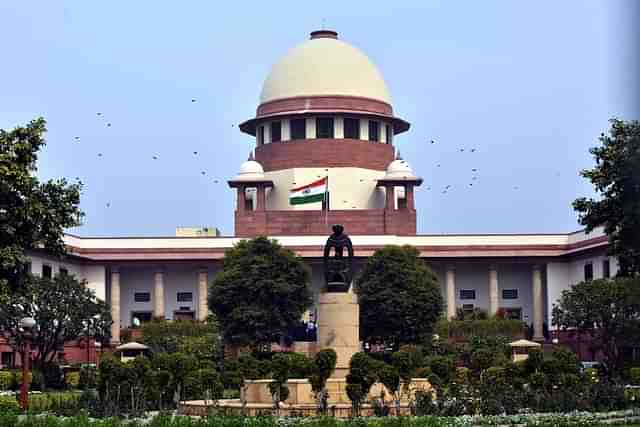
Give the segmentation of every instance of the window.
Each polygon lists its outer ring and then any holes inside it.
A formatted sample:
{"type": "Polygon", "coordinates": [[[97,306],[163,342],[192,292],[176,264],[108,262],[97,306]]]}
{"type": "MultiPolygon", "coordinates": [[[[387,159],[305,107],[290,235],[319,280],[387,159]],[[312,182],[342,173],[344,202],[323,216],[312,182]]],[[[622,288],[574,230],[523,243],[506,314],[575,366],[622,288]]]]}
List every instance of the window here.
{"type": "Polygon", "coordinates": [[[134,302],[139,303],[150,302],[150,293],[148,292],[135,292],[134,295],[134,302]]]}
{"type": "Polygon", "coordinates": [[[11,352],[1,352],[0,366],[4,367],[5,368],[13,368],[13,353],[11,352]]]}
{"type": "Polygon", "coordinates": [[[603,276],[603,278],[610,278],[610,262],[608,259],[604,259],[602,264],[603,276]]]}
{"type": "Polygon", "coordinates": [[[192,302],[193,298],[193,296],[192,292],[178,292],[177,295],[177,302],[192,302]]]}
{"type": "Polygon", "coordinates": [[[472,314],[473,314],[474,310],[475,309],[474,304],[463,304],[462,306],[462,310],[465,315],[472,314]]]}
{"type": "Polygon", "coordinates": [[[511,299],[518,299],[518,289],[503,289],[502,292],[502,299],[508,300],[511,299]]]}
{"type": "Polygon", "coordinates": [[[368,123],[369,131],[369,141],[379,141],[379,122],[370,120],[368,123]]]}
{"type": "Polygon", "coordinates": [[[522,309],[520,308],[505,308],[504,310],[506,319],[518,320],[522,320],[522,309]]]}
{"type": "Polygon", "coordinates": [[[475,300],[476,298],[476,291],[474,290],[470,290],[462,289],[459,294],[460,296],[460,300],[475,300]]]}
{"type": "Polygon", "coordinates": [[[140,323],[140,324],[144,323],[149,322],[152,320],[152,312],[148,311],[145,311],[141,312],[132,312],[131,315],[131,322],[132,326],[136,326],[135,325],[134,319],[137,319],[140,323]]]}
{"type": "Polygon", "coordinates": [[[265,134],[264,130],[264,126],[259,126],[258,128],[257,137],[257,141],[259,146],[264,144],[264,138],[265,134]]]}
{"type": "Polygon", "coordinates": [[[333,118],[327,117],[316,118],[316,138],[334,138],[334,122],[333,118]]]}
{"type": "Polygon", "coordinates": [[[592,263],[588,263],[584,265],[584,279],[585,281],[589,281],[593,280],[593,265],[592,263]]]}
{"type": "Polygon", "coordinates": [[[270,135],[271,139],[271,142],[277,142],[281,141],[281,122],[277,121],[279,122],[272,122],[271,125],[270,129],[271,131],[270,135]]]}
{"type": "Polygon", "coordinates": [[[344,138],[351,139],[360,139],[360,124],[358,119],[352,118],[344,118],[344,138]]]}
{"type": "Polygon", "coordinates": [[[385,136],[385,142],[386,144],[390,144],[392,143],[392,139],[393,131],[390,125],[385,125],[385,131],[386,129],[385,136]]]}
{"type": "Polygon", "coordinates": [[[65,268],[61,267],[60,269],[59,267],[59,275],[62,276],[67,276],[68,274],[68,270],[65,268]]]}
{"type": "Polygon", "coordinates": [[[290,129],[291,139],[294,140],[306,139],[306,119],[294,119],[290,121],[290,129]]]}
{"type": "Polygon", "coordinates": [[[42,277],[45,278],[51,278],[52,276],[52,268],[50,265],[46,265],[46,264],[42,266],[42,277]]]}

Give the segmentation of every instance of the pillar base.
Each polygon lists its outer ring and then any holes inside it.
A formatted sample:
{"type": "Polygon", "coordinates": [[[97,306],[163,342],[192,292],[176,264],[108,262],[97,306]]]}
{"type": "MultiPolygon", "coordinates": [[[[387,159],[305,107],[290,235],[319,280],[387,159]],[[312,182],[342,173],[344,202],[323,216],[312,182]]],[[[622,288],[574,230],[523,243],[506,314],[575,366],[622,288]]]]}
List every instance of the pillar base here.
{"type": "Polygon", "coordinates": [[[319,298],[318,325],[318,337],[319,349],[332,348],[337,354],[336,369],[332,378],[343,378],[348,373],[350,360],[353,354],[360,351],[359,330],[359,307],[356,293],[341,293],[327,292],[321,294],[319,298]]]}

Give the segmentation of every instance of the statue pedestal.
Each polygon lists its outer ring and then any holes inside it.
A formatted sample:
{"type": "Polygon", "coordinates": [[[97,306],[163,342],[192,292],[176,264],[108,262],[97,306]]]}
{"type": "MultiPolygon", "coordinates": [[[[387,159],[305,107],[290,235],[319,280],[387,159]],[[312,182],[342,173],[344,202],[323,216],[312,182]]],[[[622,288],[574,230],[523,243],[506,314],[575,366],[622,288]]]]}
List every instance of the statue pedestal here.
{"type": "Polygon", "coordinates": [[[337,354],[337,362],[333,378],[343,378],[348,374],[350,360],[353,354],[360,351],[359,332],[359,307],[356,294],[345,292],[326,292],[320,294],[318,316],[318,337],[319,349],[332,348],[337,354]]]}

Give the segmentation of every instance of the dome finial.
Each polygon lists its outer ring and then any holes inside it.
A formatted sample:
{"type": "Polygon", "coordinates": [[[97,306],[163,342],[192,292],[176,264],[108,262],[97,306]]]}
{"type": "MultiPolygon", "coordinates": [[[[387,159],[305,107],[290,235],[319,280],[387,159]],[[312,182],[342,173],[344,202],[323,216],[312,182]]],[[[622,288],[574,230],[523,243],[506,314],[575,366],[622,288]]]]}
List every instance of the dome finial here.
{"type": "Polygon", "coordinates": [[[248,161],[254,161],[254,158],[253,151],[254,150],[250,151],[248,159],[248,161]]]}
{"type": "Polygon", "coordinates": [[[396,157],[395,160],[403,160],[399,149],[398,149],[396,153],[396,157]]]}

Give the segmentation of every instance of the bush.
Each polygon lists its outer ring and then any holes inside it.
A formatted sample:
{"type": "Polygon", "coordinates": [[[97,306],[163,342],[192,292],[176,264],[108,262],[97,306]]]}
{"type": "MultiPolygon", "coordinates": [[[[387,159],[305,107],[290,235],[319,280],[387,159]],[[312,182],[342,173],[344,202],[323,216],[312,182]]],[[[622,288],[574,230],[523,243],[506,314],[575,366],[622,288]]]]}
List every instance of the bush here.
{"type": "Polygon", "coordinates": [[[640,367],[635,367],[630,369],[629,371],[631,383],[635,385],[640,385],[640,367]]]}
{"type": "Polygon", "coordinates": [[[20,406],[18,402],[15,397],[9,396],[0,396],[0,414],[18,414],[20,411],[20,406]]]}
{"type": "Polygon", "coordinates": [[[48,413],[60,416],[72,416],[77,414],[81,410],[80,401],[80,395],[72,392],[53,392],[49,393],[45,393],[29,396],[29,412],[35,414],[48,413]]]}
{"type": "Polygon", "coordinates": [[[14,374],[10,371],[0,371],[0,391],[7,391],[11,389],[13,384],[14,378],[14,374]]]}
{"type": "Polygon", "coordinates": [[[96,376],[96,369],[91,366],[84,366],[80,369],[79,382],[79,388],[83,390],[96,388],[97,379],[96,376]]]}
{"type": "Polygon", "coordinates": [[[64,389],[66,385],[63,371],[57,363],[46,363],[40,366],[40,371],[42,372],[44,385],[49,389],[55,389],[60,390],[64,389]]]}
{"type": "Polygon", "coordinates": [[[453,381],[456,372],[455,367],[453,360],[447,357],[441,356],[437,356],[432,358],[429,364],[431,371],[435,374],[442,380],[446,383],[453,381]]]}
{"type": "MultiPolygon", "coordinates": [[[[20,371],[15,371],[14,374],[14,389],[18,390],[21,388],[22,382],[22,372],[20,371]]],[[[32,381],[33,373],[29,371],[27,378],[27,383],[30,385],[32,381]]]]}
{"type": "Polygon", "coordinates": [[[489,349],[480,349],[475,351],[471,354],[470,367],[474,372],[479,373],[488,368],[492,366],[494,355],[489,349]]]}
{"type": "Polygon", "coordinates": [[[67,387],[67,388],[74,389],[78,389],[80,384],[80,372],[76,371],[71,371],[73,372],[67,372],[65,375],[65,383],[67,387]]]}
{"type": "Polygon", "coordinates": [[[492,318],[484,320],[448,320],[442,319],[435,324],[434,332],[439,335],[441,339],[453,338],[460,339],[470,339],[473,337],[481,337],[502,336],[512,338],[517,338],[522,337],[525,326],[524,322],[517,320],[492,318]]]}
{"type": "Polygon", "coordinates": [[[438,408],[435,402],[434,402],[432,393],[427,391],[417,391],[415,395],[415,401],[412,406],[411,411],[413,414],[418,416],[435,415],[438,413],[438,408]]]}
{"type": "Polygon", "coordinates": [[[303,354],[299,353],[292,352],[287,354],[288,358],[289,368],[289,378],[299,379],[304,378],[308,378],[311,373],[312,369],[312,360],[303,354]]]}

